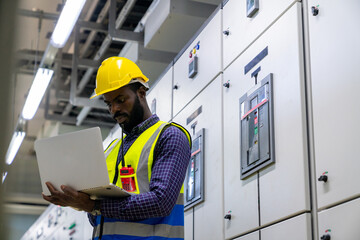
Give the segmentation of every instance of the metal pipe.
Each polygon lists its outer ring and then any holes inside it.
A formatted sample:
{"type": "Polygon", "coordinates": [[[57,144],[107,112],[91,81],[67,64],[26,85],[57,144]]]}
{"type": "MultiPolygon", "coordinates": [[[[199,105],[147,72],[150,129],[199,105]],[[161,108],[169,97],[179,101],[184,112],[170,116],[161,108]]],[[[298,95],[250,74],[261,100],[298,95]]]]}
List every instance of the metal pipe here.
{"type": "Polygon", "coordinates": [[[76,126],[80,126],[81,124],[84,120],[91,110],[91,107],[85,106],[87,107],[84,107],[78,115],[77,118],[76,126]]]}
{"type": "MultiPolygon", "coordinates": [[[[149,7],[147,11],[144,15],[135,29],[134,32],[140,32],[144,29],[145,23],[151,14],[159,3],[159,0],[154,0],[149,7]]],[[[79,85],[80,86],[84,88],[90,78],[92,73],[93,73],[94,69],[88,69],[79,85]],[[88,77],[87,75],[88,71],[90,73],[88,77]],[[85,76],[88,78],[86,82],[86,80],[85,76]]],[[[123,23],[126,18],[127,14],[120,12],[115,24],[116,29],[118,29],[123,23]]],[[[134,43],[130,42],[127,42],[120,53],[119,52],[119,56],[124,55],[125,52],[126,54],[127,49],[134,43]]],[[[132,1],[130,4],[129,1],[126,3],[128,4],[132,7],[130,8],[126,5],[122,8],[125,9],[129,12],[133,6],[135,2],[136,1],[132,1]]],[[[108,40],[110,46],[111,40],[109,34],[105,40],[108,40]]],[[[82,115],[82,120],[86,118],[87,114],[82,114],[82,112],[79,113],[82,115]]],[[[105,50],[102,50],[104,43],[98,52],[102,51],[105,52],[105,50]]],[[[81,124],[81,118],[78,123],[81,124]]],[[[109,45],[106,45],[106,49],[107,47],[109,45]]],[[[99,57],[100,59],[100,55],[99,53],[99,57]]]]}
{"type": "MultiPolygon", "coordinates": [[[[119,29],[128,15],[135,4],[136,0],[128,0],[124,6],[119,14],[117,19],[116,20],[115,29],[119,29]]],[[[111,38],[108,33],[108,35],[103,42],[100,48],[95,56],[93,60],[98,61],[103,55],[109,47],[111,43],[111,38]]],[[[78,87],[78,92],[82,92],[83,89],[87,84],[90,79],[91,75],[86,72],[84,76],[81,80],[78,87]]],[[[93,73],[94,69],[90,68],[86,71],[92,71],[93,73]]],[[[109,8],[110,6],[110,0],[106,3],[109,3],[109,8]]]]}
{"type": "MultiPolygon", "coordinates": [[[[85,55],[90,46],[95,39],[97,32],[95,31],[91,31],[86,41],[80,50],[80,58],[83,58],[85,55]]],[[[110,5],[110,1],[107,1],[100,13],[96,21],[96,23],[102,23],[107,15],[107,14],[109,10],[110,5]]]]}
{"type": "Polygon", "coordinates": [[[60,15],[58,14],[51,13],[45,12],[41,10],[38,9],[34,11],[30,10],[22,9],[18,9],[17,12],[17,14],[27,17],[32,17],[44,19],[51,20],[56,20],[58,19],[60,15]]]}
{"type": "MultiPolygon", "coordinates": [[[[119,29],[122,25],[133,7],[134,7],[136,0],[128,0],[120,12],[116,20],[115,27],[115,29],[119,29]]],[[[111,38],[108,34],[94,58],[94,60],[100,60],[100,59],[109,47],[111,43],[111,38]]],[[[82,91],[87,84],[90,79],[91,76],[95,69],[91,68],[89,68],[84,75],[79,84],[79,86],[77,90],[78,93],[82,91]]],[[[80,112],[81,118],[80,116],[77,120],[77,124],[81,125],[82,121],[83,122],[87,115],[91,110],[91,107],[90,109],[82,110],[84,113],[80,112]]],[[[112,0],[110,0],[106,3],[109,3],[109,8],[110,6],[110,1],[112,0]]]]}

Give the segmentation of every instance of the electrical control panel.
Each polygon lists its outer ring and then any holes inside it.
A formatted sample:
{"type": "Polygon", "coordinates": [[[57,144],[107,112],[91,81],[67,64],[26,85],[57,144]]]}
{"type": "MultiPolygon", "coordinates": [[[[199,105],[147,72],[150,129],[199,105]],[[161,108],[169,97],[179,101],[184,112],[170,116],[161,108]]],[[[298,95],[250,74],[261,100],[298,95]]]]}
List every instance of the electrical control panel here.
{"type": "Polygon", "coordinates": [[[200,47],[200,42],[198,42],[189,53],[189,59],[190,57],[189,63],[189,67],[188,72],[189,70],[188,77],[190,78],[194,78],[198,72],[198,61],[197,52],[199,51],[200,47]]]}
{"type": "Polygon", "coordinates": [[[241,152],[240,156],[241,166],[241,180],[262,168],[276,161],[274,157],[273,130],[272,124],[273,120],[272,97],[272,74],[270,74],[251,90],[240,98],[239,102],[240,104],[240,148],[241,152]]]}
{"type": "Polygon", "coordinates": [[[203,191],[204,187],[204,174],[203,176],[204,162],[203,160],[204,156],[204,129],[202,129],[196,133],[195,137],[193,137],[190,162],[188,166],[184,184],[184,193],[185,195],[184,200],[184,204],[185,210],[203,201],[204,201],[204,195],[203,191]]]}
{"type": "Polygon", "coordinates": [[[61,240],[65,239],[74,240],[90,240],[92,236],[92,231],[93,229],[89,222],[86,212],[77,211],[71,208],[67,207],[62,207],[51,204],[22,237],[21,240],[61,240]]]}

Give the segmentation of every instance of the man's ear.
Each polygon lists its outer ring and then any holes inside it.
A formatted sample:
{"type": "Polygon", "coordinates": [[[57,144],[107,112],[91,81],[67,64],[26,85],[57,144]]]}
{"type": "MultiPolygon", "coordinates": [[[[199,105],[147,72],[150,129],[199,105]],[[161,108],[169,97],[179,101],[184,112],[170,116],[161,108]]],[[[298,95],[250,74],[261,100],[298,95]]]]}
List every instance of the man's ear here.
{"type": "Polygon", "coordinates": [[[140,86],[140,87],[137,91],[138,97],[141,98],[146,98],[146,88],[144,86],[140,86]]]}

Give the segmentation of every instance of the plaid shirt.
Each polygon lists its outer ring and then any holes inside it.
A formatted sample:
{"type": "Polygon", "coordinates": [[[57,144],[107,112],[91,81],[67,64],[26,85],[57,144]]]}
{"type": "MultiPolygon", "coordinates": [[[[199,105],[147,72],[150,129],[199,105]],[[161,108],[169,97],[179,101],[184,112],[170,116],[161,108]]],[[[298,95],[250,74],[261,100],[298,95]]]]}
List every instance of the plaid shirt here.
{"type": "MultiPolygon", "coordinates": [[[[189,143],[185,134],[176,127],[173,126],[166,128],[159,138],[157,146],[154,151],[154,160],[150,183],[150,192],[130,196],[130,197],[119,199],[112,199],[102,200],[100,208],[103,216],[109,218],[114,218],[126,220],[137,220],[155,217],[162,217],[170,214],[176,202],[184,180],[191,153],[189,143]]],[[[155,114],[132,129],[132,131],[124,138],[124,151],[125,153],[139,136],[147,129],[159,121],[159,119],[155,114]]],[[[94,217],[89,213],[89,218],[92,225],[94,221],[94,217]]]]}

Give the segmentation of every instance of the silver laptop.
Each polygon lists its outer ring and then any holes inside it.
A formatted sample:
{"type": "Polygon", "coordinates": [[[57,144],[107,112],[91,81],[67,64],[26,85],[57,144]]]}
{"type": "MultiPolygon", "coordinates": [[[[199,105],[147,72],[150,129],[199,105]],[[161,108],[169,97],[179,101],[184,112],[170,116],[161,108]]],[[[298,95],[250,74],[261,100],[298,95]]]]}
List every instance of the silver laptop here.
{"type": "Polygon", "coordinates": [[[67,185],[79,191],[89,194],[92,199],[108,198],[113,197],[125,197],[131,194],[111,183],[109,179],[102,142],[101,132],[99,127],[96,127],[39,140],[35,141],[35,148],[39,169],[43,193],[46,195],[51,195],[45,183],[49,181],[56,189],[60,190],[60,185],[67,185]]]}

